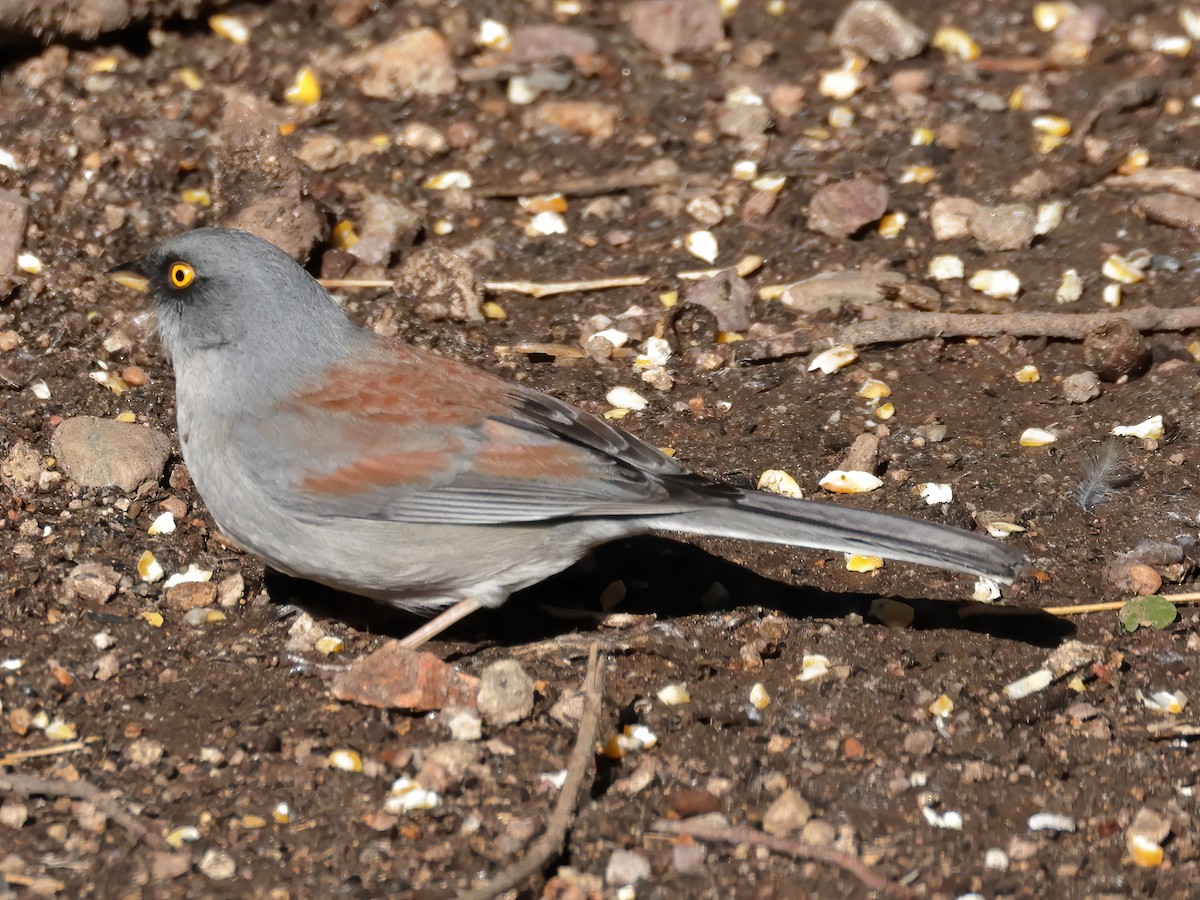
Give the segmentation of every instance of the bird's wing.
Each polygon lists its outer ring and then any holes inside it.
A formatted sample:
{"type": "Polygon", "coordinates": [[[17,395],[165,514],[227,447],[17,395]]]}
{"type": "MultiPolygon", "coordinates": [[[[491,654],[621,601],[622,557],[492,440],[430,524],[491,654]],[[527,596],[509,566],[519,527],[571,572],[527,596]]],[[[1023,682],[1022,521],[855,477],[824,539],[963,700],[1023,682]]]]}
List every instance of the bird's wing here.
{"type": "Polygon", "coordinates": [[[653,447],[602,420],[541,393],[509,383],[468,366],[405,347],[393,347],[384,355],[327,370],[322,378],[263,415],[238,423],[235,443],[280,504],[298,514],[426,523],[499,524],[588,516],[624,516],[679,512],[697,507],[696,492],[708,485],[653,447]],[[287,448],[282,464],[274,455],[279,447],[287,448]]]}

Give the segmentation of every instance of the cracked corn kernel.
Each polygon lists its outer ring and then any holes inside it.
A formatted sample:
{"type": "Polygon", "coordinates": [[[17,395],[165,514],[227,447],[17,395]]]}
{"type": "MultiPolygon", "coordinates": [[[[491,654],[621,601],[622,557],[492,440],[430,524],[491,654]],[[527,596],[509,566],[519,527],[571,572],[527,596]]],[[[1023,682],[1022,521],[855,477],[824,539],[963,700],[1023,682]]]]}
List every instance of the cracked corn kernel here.
{"type": "Polygon", "coordinates": [[[758,166],[755,161],[747,159],[735,161],[732,167],[731,172],[731,177],[736,180],[743,181],[754,181],[758,176],[758,166]]]}
{"type": "Polygon", "coordinates": [[[982,603],[989,603],[999,599],[1001,595],[1001,591],[998,583],[994,580],[985,576],[980,576],[975,583],[973,589],[972,599],[977,602],[982,603]]]}
{"type": "Polygon", "coordinates": [[[201,90],[204,86],[204,80],[195,70],[189,67],[184,67],[176,71],[177,77],[186,88],[194,92],[201,90]]]}
{"type": "Polygon", "coordinates": [[[880,236],[886,239],[893,239],[899,236],[903,231],[907,223],[907,215],[903,212],[898,211],[885,214],[880,220],[878,227],[878,232],[880,236]]]}
{"type": "Polygon", "coordinates": [[[1036,366],[1032,365],[1026,365],[1017,370],[1014,374],[1015,379],[1020,383],[1025,384],[1030,384],[1037,383],[1040,379],[1040,373],[1036,366]]]}
{"type": "Polygon", "coordinates": [[[271,813],[271,817],[276,824],[288,824],[290,821],[290,807],[288,803],[284,802],[280,802],[273,807],[271,813]]]}
{"type": "Polygon", "coordinates": [[[894,417],[896,410],[893,403],[888,402],[879,406],[875,413],[878,418],[885,421],[889,420],[894,417]]]}
{"type": "Polygon", "coordinates": [[[1187,57],[1190,53],[1192,48],[1192,42],[1190,38],[1180,35],[1159,35],[1154,38],[1152,48],[1155,52],[1179,58],[1187,57]]]}
{"type": "Polygon", "coordinates": [[[164,839],[168,846],[174,849],[179,850],[187,843],[198,841],[201,836],[199,829],[194,826],[189,825],[176,828],[169,832],[164,839]]]}
{"type": "Polygon", "coordinates": [[[854,471],[832,470],[820,479],[819,486],[832,493],[851,494],[867,493],[875,490],[882,486],[883,481],[871,473],[860,471],[854,471]]]}
{"type": "Polygon", "coordinates": [[[951,485],[942,483],[934,483],[930,482],[920,484],[918,490],[921,497],[928,505],[932,506],[951,502],[953,498],[953,493],[951,485]]]}
{"type": "Polygon", "coordinates": [[[1040,32],[1047,33],[1054,31],[1060,24],[1078,14],[1079,8],[1072,2],[1039,2],[1034,5],[1031,14],[1032,21],[1040,32]]]}
{"type": "Polygon", "coordinates": [[[910,137],[910,146],[925,146],[932,145],[935,140],[935,134],[933,130],[926,126],[920,126],[914,129],[910,137]]]}
{"type": "Polygon", "coordinates": [[[868,378],[862,385],[858,391],[857,396],[864,399],[873,400],[882,399],[891,396],[891,390],[887,384],[877,379],[872,378],[868,378]]]}
{"type": "Polygon", "coordinates": [[[793,477],[784,471],[776,469],[769,469],[762,473],[757,483],[758,489],[798,499],[803,497],[803,492],[793,477]]]}
{"type": "Polygon", "coordinates": [[[436,174],[425,180],[421,186],[426,189],[438,191],[456,188],[466,190],[472,188],[473,180],[469,173],[463,170],[451,170],[436,174]]]}
{"type": "Polygon", "coordinates": [[[1014,299],[1020,291],[1020,280],[1017,275],[1009,270],[997,269],[983,269],[974,273],[968,282],[969,287],[986,295],[1000,299],[1014,299]]]}
{"type": "Polygon", "coordinates": [[[751,688],[749,694],[750,703],[758,710],[762,710],[768,707],[771,701],[770,697],[764,685],[760,682],[754,684],[751,688]]]}
{"type": "Polygon", "coordinates": [[[1117,167],[1117,173],[1126,176],[1131,175],[1147,167],[1150,160],[1149,152],[1143,148],[1135,148],[1131,150],[1117,167]]]}
{"type": "Polygon", "coordinates": [[[1134,437],[1145,440],[1161,440],[1164,436],[1164,424],[1162,415],[1155,415],[1139,423],[1129,426],[1116,426],[1110,431],[1110,435],[1134,437]]]}
{"type": "Polygon", "coordinates": [[[20,269],[28,274],[36,275],[41,274],[44,270],[44,263],[35,255],[31,253],[20,253],[17,258],[17,264],[20,269]]]}
{"type": "Polygon", "coordinates": [[[230,15],[218,14],[210,17],[207,22],[212,31],[222,37],[238,45],[244,45],[249,41],[250,31],[247,25],[240,19],[230,15]]]}
{"type": "Polygon", "coordinates": [[[1114,308],[1120,306],[1122,299],[1122,289],[1120,284],[1114,283],[1103,286],[1102,294],[1103,302],[1114,308]]]}
{"type": "Polygon", "coordinates": [[[962,279],[965,274],[964,262],[960,257],[949,254],[942,254],[933,257],[930,261],[928,268],[928,276],[937,281],[962,279]]]}
{"type": "Polygon", "coordinates": [[[606,395],[606,401],[615,408],[637,411],[645,410],[649,402],[634,390],[626,387],[613,387],[606,395]]]}
{"type": "Polygon", "coordinates": [[[688,691],[686,685],[677,684],[669,684],[657,692],[657,698],[665,705],[672,706],[689,704],[691,699],[688,691]]]}
{"type": "Polygon", "coordinates": [[[1004,689],[1006,696],[1011,700],[1019,700],[1043,690],[1053,682],[1053,673],[1047,669],[1039,669],[1008,684],[1004,689]]]}
{"type": "Polygon", "coordinates": [[[212,202],[211,193],[205,189],[190,189],[182,191],[181,199],[185,202],[198,207],[205,208],[210,207],[212,202]]]}
{"type": "Polygon", "coordinates": [[[856,115],[852,108],[844,104],[839,104],[831,108],[827,117],[828,124],[832,127],[840,129],[848,128],[852,126],[856,119],[856,115]]]}
{"type": "Polygon", "coordinates": [[[157,560],[151,551],[147,550],[142,553],[137,562],[137,571],[142,580],[148,583],[153,583],[162,579],[165,573],[163,567],[157,560]]]}
{"type": "Polygon", "coordinates": [[[1027,447],[1036,447],[1045,446],[1056,442],[1057,438],[1053,433],[1045,429],[1035,427],[1031,427],[1024,430],[1020,436],[1019,441],[1020,446],[1027,447]]]}
{"type": "Polygon", "coordinates": [[[152,611],[148,611],[140,614],[141,618],[145,621],[152,627],[157,628],[161,628],[164,623],[164,618],[160,613],[152,611]]]}
{"type": "Polygon", "coordinates": [[[1033,118],[1032,125],[1039,132],[1061,138],[1067,137],[1071,133],[1072,127],[1070,121],[1064,117],[1051,115],[1041,115],[1033,118]]]}
{"type": "Polygon", "coordinates": [[[1102,267],[1102,274],[1113,281],[1122,284],[1134,284],[1142,281],[1145,277],[1143,271],[1124,257],[1118,254],[1113,254],[1106,259],[1102,267]]]}
{"type": "Polygon", "coordinates": [[[1055,293],[1056,301],[1060,303],[1069,303],[1078,301],[1081,297],[1083,292],[1083,283],[1076,269],[1066,269],[1063,274],[1061,281],[1055,293]]]}
{"type": "Polygon", "coordinates": [[[830,661],[826,656],[818,654],[805,654],[802,659],[801,670],[795,681],[806,682],[818,679],[829,673],[830,661]]]}
{"type": "Polygon", "coordinates": [[[1036,213],[1035,231],[1036,235],[1047,235],[1060,225],[1065,215],[1066,202],[1059,200],[1045,202],[1039,206],[1036,213]]]}
{"type": "Polygon", "coordinates": [[[909,165],[902,173],[898,182],[902,184],[914,183],[923,185],[932,182],[936,176],[936,171],[933,167],[926,165],[909,165]]]}
{"type": "Polygon", "coordinates": [[[928,710],[932,715],[942,718],[945,718],[950,716],[954,709],[954,703],[944,692],[929,705],[928,710]]]}
{"type": "Polygon", "coordinates": [[[881,557],[870,555],[846,553],[845,556],[847,570],[856,573],[865,573],[881,569],[884,565],[884,561],[881,557]]]}
{"type": "Polygon", "coordinates": [[[487,18],[481,22],[476,41],[478,45],[500,51],[509,51],[512,47],[512,41],[511,34],[507,26],[500,22],[493,19],[487,18]]]}
{"type": "Polygon", "coordinates": [[[715,261],[719,254],[719,246],[716,238],[711,231],[699,230],[690,233],[685,237],[684,242],[685,249],[693,256],[711,264],[715,261]]]}
{"type": "Polygon", "coordinates": [[[1139,834],[1132,834],[1127,841],[1130,852],[1130,856],[1135,865],[1145,868],[1153,868],[1162,864],[1164,857],[1163,847],[1146,836],[1139,834]]]}
{"type": "Polygon", "coordinates": [[[315,649],[326,655],[333,655],[341,652],[344,648],[344,641],[339,637],[329,635],[325,635],[315,642],[315,649]]]}
{"type": "Polygon", "coordinates": [[[360,238],[351,222],[347,220],[341,220],[333,227],[331,236],[333,244],[340,249],[347,250],[359,242],[360,238]]]}
{"type": "Polygon", "coordinates": [[[287,102],[297,105],[313,105],[321,99],[321,90],[319,81],[315,71],[310,66],[304,66],[296,74],[292,82],[284,93],[284,98],[287,102]]]}
{"type": "Polygon", "coordinates": [[[846,345],[838,345],[822,352],[812,359],[807,369],[810,372],[818,370],[825,374],[831,374],[849,365],[857,359],[857,354],[853,347],[846,345]]]}
{"type": "Polygon", "coordinates": [[[930,41],[931,45],[947,54],[968,62],[977,60],[981,54],[979,46],[964,29],[952,26],[942,26],[935,32],[930,41]]]}
{"type": "Polygon", "coordinates": [[[331,752],[327,759],[327,765],[331,768],[343,771],[356,772],[361,772],[363,767],[362,758],[356,751],[347,749],[339,749],[331,752]]]}

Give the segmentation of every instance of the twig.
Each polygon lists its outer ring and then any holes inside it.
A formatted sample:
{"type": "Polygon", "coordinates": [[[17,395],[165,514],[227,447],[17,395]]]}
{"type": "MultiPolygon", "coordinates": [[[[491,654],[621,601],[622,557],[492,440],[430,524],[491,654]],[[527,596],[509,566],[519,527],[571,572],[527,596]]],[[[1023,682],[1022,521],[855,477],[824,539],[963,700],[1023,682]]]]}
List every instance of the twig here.
{"type": "MultiPolygon", "coordinates": [[[[1182,331],[1200,328],[1200,307],[1165,309],[1149,306],[1117,312],[976,314],[928,312],[893,313],[847,326],[837,334],[837,342],[858,347],[886,343],[900,343],[933,337],[956,338],[1008,335],[1015,337],[1045,337],[1079,341],[1097,329],[1123,320],[1139,332],[1182,331]]],[[[807,353],[825,341],[811,329],[799,329],[772,337],[740,342],[732,351],[740,361],[757,361],[807,353]]]]}
{"type": "Polygon", "coordinates": [[[163,839],[144,825],[138,818],[124,809],[113,796],[92,783],[85,781],[68,781],[61,779],[49,779],[27,774],[0,773],[0,790],[8,791],[25,796],[65,797],[90,803],[107,817],[121,826],[133,835],[158,849],[166,846],[163,839]]]}
{"type": "Polygon", "coordinates": [[[659,171],[656,167],[628,169],[602,175],[566,176],[555,179],[551,178],[536,184],[511,183],[476,186],[471,192],[473,196],[484,198],[501,198],[527,196],[534,194],[560,193],[566,196],[592,196],[617,192],[633,188],[654,187],[676,181],[690,183],[697,180],[697,175],[689,176],[681,172],[659,171]]]}
{"type": "Polygon", "coordinates": [[[886,896],[903,897],[915,896],[910,890],[880,874],[859,860],[845,853],[825,846],[804,844],[798,841],[772,836],[752,828],[732,826],[715,827],[701,822],[658,819],[650,826],[652,830],[695,838],[701,841],[758,846],[798,859],[822,863],[841,869],[856,878],[868,889],[880,892],[886,896]]]}
{"type": "Polygon", "coordinates": [[[567,774],[544,833],[530,845],[526,856],[502,870],[488,883],[459,895],[460,900],[490,900],[514,888],[528,878],[544,870],[549,861],[562,852],[585,782],[590,782],[589,774],[594,756],[603,698],[604,670],[600,663],[599,644],[593,643],[590,649],[584,690],[585,702],[576,738],[567,767],[567,774]]]}
{"type": "MultiPolygon", "coordinates": [[[[1128,601],[1110,601],[1094,603],[1044,608],[1041,612],[1057,616],[1066,616],[1118,610],[1125,606],[1128,601]]],[[[1156,595],[1169,602],[1178,605],[1185,605],[1200,602],[1200,592],[1192,592],[1172,595],[1156,595]]]]}
{"type": "Polygon", "coordinates": [[[1179,738],[1191,738],[1200,737],[1200,724],[1168,722],[1147,724],[1146,731],[1153,740],[1167,740],[1179,738]]]}
{"type": "Polygon", "coordinates": [[[68,743],[21,751],[14,751],[0,758],[0,766],[11,766],[28,759],[39,758],[64,754],[85,748],[87,744],[83,741],[76,741],[68,743]]]}
{"type": "MultiPolygon", "coordinates": [[[[509,292],[526,294],[538,298],[564,293],[594,291],[623,287],[642,286],[650,280],[649,276],[639,276],[635,275],[562,282],[498,281],[485,281],[483,285],[485,290],[492,292],[509,292]]],[[[391,288],[395,282],[388,279],[321,279],[319,284],[328,289],[383,288],[391,288]]]]}

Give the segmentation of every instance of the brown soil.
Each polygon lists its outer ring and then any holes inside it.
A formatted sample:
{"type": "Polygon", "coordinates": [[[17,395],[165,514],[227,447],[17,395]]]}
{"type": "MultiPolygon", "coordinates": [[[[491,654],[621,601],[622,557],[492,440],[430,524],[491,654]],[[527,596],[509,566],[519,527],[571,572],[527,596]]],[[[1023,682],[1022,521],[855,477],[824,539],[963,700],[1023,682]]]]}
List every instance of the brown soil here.
{"type": "MultiPolygon", "coordinates": [[[[423,245],[495,247],[475,268],[486,280],[560,280],[646,273],[648,286],[542,299],[496,294],[508,318],[469,325],[424,317],[388,291],[354,292],[346,309],[368,325],[394,321],[400,337],[479,364],[601,413],[611,386],[635,386],[651,403],[621,424],[709,476],[752,486],[765,468],[784,468],[810,493],[864,429],[883,432],[883,489],[850,502],[970,527],[978,510],[1027,529],[1013,538],[1036,568],[994,608],[969,603],[971,579],[897,565],[856,575],[837,557],[712,540],[693,546],[649,538],[603,548],[591,562],[460,626],[433,648],[468,673],[516,655],[539,686],[531,717],[484,733],[476,762],[450,780],[436,809],[397,817],[382,813],[388,787],[449,737],[443,719],[333,702],[317,668],[293,669],[284,652],[300,601],[354,658],[414,621],[264,575],[260,564],[221,542],[182,472],[130,497],[62,482],[32,496],[5,490],[0,536],[0,659],[20,661],[0,676],[0,772],[87,781],[111,793],[155,835],[194,825],[199,839],[167,852],[79,800],[0,791],[0,878],[16,896],[452,896],[521,854],[554,801],[542,775],[564,768],[575,732],[549,711],[582,682],[585,639],[603,626],[556,617],[546,607],[592,611],[623,582],[622,612],[656,614],[624,632],[610,630],[603,735],[638,722],[657,734],[657,746],[601,764],[562,853],[524,895],[573,896],[599,887],[614,850],[636,850],[652,867],[640,897],[862,896],[863,888],[844,871],[749,848],[714,845],[690,866],[650,822],[704,800],[735,824],[756,826],[783,789],[802,793],[836,845],[922,896],[1187,896],[1200,881],[1196,758],[1186,739],[1158,739],[1154,727],[1195,720],[1147,709],[1141,698],[1169,690],[1200,700],[1195,612],[1185,607],[1172,627],[1125,633],[1113,612],[1078,619],[1076,638],[1095,647],[1096,663],[1023,700],[1007,700],[1003,686],[1037,669],[1070,628],[1038,608],[1128,597],[1105,577],[1105,565],[1149,539],[1189,547],[1196,534],[1197,380],[1189,333],[1148,336],[1151,364],[1083,405],[1065,402],[1061,379],[1089,368],[1080,343],[1040,339],[932,340],[863,349],[853,366],[826,377],[792,357],[706,371],[675,357],[669,393],[639,382],[628,360],[493,354],[492,347],[532,340],[576,345],[588,316],[660,309],[659,294],[688,287],[674,273],[704,267],[678,244],[697,224],[682,207],[700,193],[726,200],[735,211],[715,227],[724,266],[751,252],[764,258],[752,288],[858,267],[924,277],[934,254],[958,253],[968,269],[1013,268],[1023,279],[1017,310],[1102,312],[1100,265],[1111,252],[1156,254],[1145,281],[1125,288],[1124,305],[1191,306],[1200,292],[1197,232],[1149,222],[1101,181],[1137,146],[1159,167],[1200,165],[1197,62],[1149,51],[1149,36],[1181,32],[1174,5],[1116,0],[1086,64],[1030,73],[964,65],[931,48],[906,63],[871,64],[849,129],[831,130],[816,79],[841,59],[827,37],[843,4],[793,1],[779,17],[743,0],[720,47],[684,54],[691,80],[667,80],[662,62],[633,37],[621,3],[594,2],[568,21],[600,42],[594,71],[553,99],[599,100],[620,110],[615,134],[594,140],[530,130],[499,79],[464,82],[448,97],[368,100],[334,70],[340,57],[404,28],[426,23],[449,36],[460,70],[473,66],[472,34],[485,16],[514,26],[554,21],[548,3],[463,1],[362,8],[345,27],[324,2],[229,7],[253,26],[251,45],[240,48],[189,19],[137,26],[90,43],[12,51],[0,73],[0,144],[21,166],[0,169],[0,185],[32,201],[24,247],[47,265],[42,276],[17,275],[0,306],[0,331],[16,330],[22,344],[0,354],[0,456],[22,441],[45,455],[61,418],[128,412],[174,437],[172,377],[137,300],[98,276],[166,235],[216,221],[219,209],[269,197],[228,197],[216,178],[229,152],[216,132],[226,85],[278,104],[295,70],[312,63],[325,93],[285,146],[319,130],[345,141],[389,134],[389,148],[304,180],[327,225],[356,215],[361,190],[392,195],[421,212],[423,245]],[[429,174],[463,167],[479,186],[602,174],[672,158],[696,182],[611,192],[623,205],[614,219],[584,218],[585,198],[571,197],[567,235],[527,237],[514,199],[450,198],[420,188],[429,174]],[[972,240],[934,241],[927,210],[939,195],[1012,203],[1014,184],[1037,170],[1049,176],[1044,198],[1067,201],[1064,223],[1027,249],[989,253],[972,240]],[[757,153],[761,170],[789,176],[774,210],[748,225],[737,212],[750,191],[727,176],[748,148],[715,126],[725,92],[740,85],[800,84],[807,98],[793,118],[777,115],[757,153]],[[807,230],[805,208],[818,187],[859,174],[877,178],[909,225],[894,241],[869,226],[844,239],[807,230]],[[137,558],[149,547],[170,574],[191,564],[245,579],[244,600],[198,628],[137,577],[137,558]],[[1088,154],[1080,141],[1040,155],[1028,113],[1005,106],[1018,84],[1044,88],[1054,111],[1080,124],[1116,87],[1146,75],[1161,88],[1149,103],[1100,115],[1088,154]],[[1088,457],[1111,427],[1164,415],[1163,441],[1125,439],[1134,479],[1085,512],[1072,496],[1088,457]],[[482,142],[429,159],[393,140],[409,121],[449,132],[470,124],[482,142]],[[1132,820],[1145,807],[1170,822],[1162,866],[1136,867],[1126,846],[1132,820]],[[126,575],[109,603],[87,603],[65,590],[67,572],[91,559],[126,575]],[[55,756],[2,760],[56,744],[35,722],[39,713],[73,725],[84,746],[55,756]],[[144,367],[150,382],[118,397],[87,376],[101,364],[144,367]],[[866,373],[888,382],[898,414],[882,427],[856,393],[866,373]],[[929,74],[923,103],[906,106],[887,85],[901,68],[929,74]],[[188,504],[175,534],[150,538],[146,530],[169,495],[188,504]],[[870,612],[880,596],[913,606],[913,627],[886,628],[870,612]],[[1085,297],[1069,308],[1053,297],[1066,268],[1085,276],[1085,297]],[[923,481],[953,484],[950,507],[927,508],[915,492],[923,481]],[[1041,811],[1070,816],[1074,832],[1031,831],[1028,819],[1041,811]],[[327,754],[348,747],[364,757],[363,774],[328,769],[327,754]],[[1029,425],[1054,429],[1057,444],[1022,449],[1017,438],[1029,425]],[[797,682],[806,653],[829,657],[830,675],[797,682]],[[692,703],[666,707],[655,694],[682,681],[692,703]],[[929,185],[899,183],[913,163],[936,170],[929,185]],[[193,187],[218,194],[208,210],[179,199],[193,187]],[[961,830],[935,827],[924,813],[960,813],[961,830]],[[919,124],[939,133],[935,146],[909,146],[919,124]],[[918,440],[918,427],[944,422],[944,442],[918,440]],[[928,708],[945,693],[953,708],[940,722],[928,708]],[[772,700],[761,712],[748,701],[757,682],[772,700]],[[1019,384],[1013,372],[1032,363],[1041,381],[1019,384]],[[129,349],[104,349],[116,330],[133,338],[129,349]],[[197,92],[180,82],[183,66],[204,78],[197,92]]],[[[928,30],[950,19],[968,29],[988,59],[1044,58],[1051,41],[1031,24],[1028,3],[896,4],[928,30]]],[[[950,281],[940,285],[947,311],[1010,309],[950,281]]],[[[799,316],[775,301],[755,300],[758,334],[793,329],[799,316]]],[[[310,253],[314,272],[338,261],[324,239],[310,253]]],[[[1159,568],[1170,582],[1191,576],[1186,562],[1159,568]]],[[[851,313],[819,320],[832,336],[851,313]]]]}

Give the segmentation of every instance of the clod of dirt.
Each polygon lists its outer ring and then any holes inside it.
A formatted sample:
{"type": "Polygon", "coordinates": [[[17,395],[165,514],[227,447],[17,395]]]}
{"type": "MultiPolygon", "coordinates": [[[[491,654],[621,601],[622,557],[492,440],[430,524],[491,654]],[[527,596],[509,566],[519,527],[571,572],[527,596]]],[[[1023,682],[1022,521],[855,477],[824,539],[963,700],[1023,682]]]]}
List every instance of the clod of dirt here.
{"type": "Polygon", "coordinates": [[[762,827],[766,833],[782,837],[798,831],[812,818],[811,805],[796,791],[790,788],[783,791],[771,804],[763,816],[762,827]]]}
{"type": "Polygon", "coordinates": [[[37,491],[42,473],[41,456],[27,443],[20,441],[13,444],[0,466],[0,481],[16,495],[26,497],[31,495],[37,491]]]}
{"type": "Polygon", "coordinates": [[[684,295],[685,302],[702,306],[710,310],[716,317],[719,330],[725,332],[743,332],[750,328],[754,318],[753,301],[754,295],[748,283],[733,270],[726,270],[722,274],[695,284],[684,295]]]}
{"type": "Polygon", "coordinates": [[[496,727],[511,724],[522,720],[532,713],[534,698],[534,683],[516,660],[506,659],[494,663],[482,670],[477,702],[479,713],[489,725],[496,727]]]}
{"type": "Polygon", "coordinates": [[[115,593],[121,576],[114,568],[95,562],[85,562],[74,567],[68,574],[64,582],[66,589],[80,599],[92,603],[106,603],[115,593]]]}
{"type": "Polygon", "coordinates": [[[401,266],[396,275],[393,288],[398,296],[418,300],[417,313],[427,320],[448,319],[454,321],[482,321],[482,283],[469,264],[462,256],[444,247],[437,246],[424,248],[410,255],[401,266]]]}
{"type": "Polygon", "coordinates": [[[1142,335],[1129,323],[1123,320],[1117,320],[1100,326],[1088,334],[1084,340],[1084,361],[1104,382],[1113,383],[1142,374],[1148,367],[1151,361],[1151,353],[1142,335]]]}
{"type": "Polygon", "coordinates": [[[964,197],[943,197],[933,202],[930,208],[930,223],[935,239],[945,241],[966,237],[971,233],[971,219],[980,207],[975,201],[964,197]]]}
{"type": "Polygon", "coordinates": [[[718,0],[637,0],[632,7],[630,25],[633,35],[652,51],[664,56],[669,56],[686,51],[708,51],[725,37],[721,12],[718,0]]]}
{"type": "Polygon", "coordinates": [[[350,76],[359,90],[367,97],[390,100],[409,95],[442,96],[452,93],[456,89],[458,81],[449,47],[442,35],[432,28],[421,28],[399,34],[390,40],[367,48],[344,59],[338,67],[341,72],[350,76]]]}
{"type": "Polygon", "coordinates": [[[399,641],[389,641],[373,652],[356,660],[347,671],[340,674],[333,682],[331,692],[337,699],[372,706],[405,709],[420,712],[443,709],[449,706],[474,706],[478,680],[454,669],[431,653],[413,651],[400,646],[399,641]]]}
{"type": "Polygon", "coordinates": [[[640,854],[627,850],[619,849],[614,851],[610,857],[605,869],[605,884],[620,887],[634,884],[639,881],[649,879],[651,872],[650,860],[640,854]]]}
{"type": "Polygon", "coordinates": [[[1030,246],[1036,234],[1036,213],[1030,206],[1020,203],[990,207],[979,207],[971,215],[968,221],[968,227],[972,235],[986,251],[1002,251],[1024,249],[1030,246]]]}
{"type": "Polygon", "coordinates": [[[811,199],[808,209],[808,228],[833,237],[845,237],[853,234],[865,226],[879,219],[886,210],[890,194],[885,186],[866,178],[861,177],[828,185],[817,191],[811,199]]]}
{"type": "Polygon", "coordinates": [[[127,493],[133,492],[144,482],[155,481],[161,476],[170,452],[170,442],[163,433],[143,426],[86,416],[66,419],[55,431],[51,443],[52,452],[70,478],[82,487],[103,487],[114,486],[127,493]]]}
{"type": "Polygon", "coordinates": [[[459,787],[468,776],[471,770],[479,765],[482,755],[482,750],[478,745],[455,741],[435,745],[423,751],[417,774],[416,780],[422,787],[442,795],[459,787]]]}
{"type": "Polygon", "coordinates": [[[525,121],[526,127],[537,130],[553,129],[565,134],[589,137],[596,145],[607,141],[615,135],[621,112],[613,105],[594,101],[553,101],[544,103],[528,114],[525,121]]]}
{"type": "Polygon", "coordinates": [[[1172,227],[1186,229],[1195,233],[1200,233],[1200,200],[1171,193],[1156,193],[1138,199],[1135,203],[1135,208],[1149,219],[1172,227]]]}
{"type": "Polygon", "coordinates": [[[367,194],[360,202],[359,208],[361,220],[359,228],[360,238],[348,251],[367,265],[385,265],[402,243],[411,243],[422,223],[421,215],[413,208],[397,200],[378,194],[367,194]]]}
{"type": "Polygon", "coordinates": [[[17,270],[17,258],[25,238],[29,206],[29,200],[14,191],[0,189],[0,279],[5,279],[17,270]]]}
{"type": "Polygon", "coordinates": [[[855,0],[844,11],[835,25],[831,35],[831,42],[839,48],[858,53],[874,61],[883,63],[912,58],[920,54],[927,44],[928,36],[925,31],[905,18],[889,3],[879,0],[855,0]]]}

